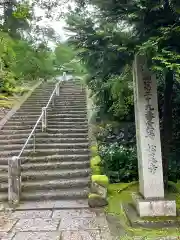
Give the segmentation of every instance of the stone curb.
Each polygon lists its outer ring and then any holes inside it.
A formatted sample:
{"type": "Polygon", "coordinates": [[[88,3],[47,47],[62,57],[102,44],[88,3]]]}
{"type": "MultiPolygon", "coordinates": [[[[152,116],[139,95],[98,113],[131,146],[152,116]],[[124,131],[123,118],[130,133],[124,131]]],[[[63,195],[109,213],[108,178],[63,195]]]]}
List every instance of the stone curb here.
{"type": "Polygon", "coordinates": [[[20,101],[20,102],[13,106],[11,110],[9,110],[9,112],[5,115],[3,119],[0,120],[0,131],[6,123],[17,111],[22,105],[31,95],[34,91],[35,89],[41,85],[42,81],[39,81],[28,93],[24,95],[20,101]]]}

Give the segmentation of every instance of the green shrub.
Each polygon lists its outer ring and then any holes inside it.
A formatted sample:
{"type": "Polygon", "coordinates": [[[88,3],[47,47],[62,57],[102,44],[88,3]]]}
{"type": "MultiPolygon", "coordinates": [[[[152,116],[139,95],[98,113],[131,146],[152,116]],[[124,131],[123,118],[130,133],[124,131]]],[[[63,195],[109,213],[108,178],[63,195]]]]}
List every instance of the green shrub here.
{"type": "Polygon", "coordinates": [[[102,159],[101,163],[103,174],[107,175],[109,178],[111,183],[120,182],[130,182],[138,180],[138,165],[137,160],[136,149],[134,148],[129,148],[116,144],[118,143],[112,143],[114,144],[100,146],[99,149],[99,153],[102,159]]]}

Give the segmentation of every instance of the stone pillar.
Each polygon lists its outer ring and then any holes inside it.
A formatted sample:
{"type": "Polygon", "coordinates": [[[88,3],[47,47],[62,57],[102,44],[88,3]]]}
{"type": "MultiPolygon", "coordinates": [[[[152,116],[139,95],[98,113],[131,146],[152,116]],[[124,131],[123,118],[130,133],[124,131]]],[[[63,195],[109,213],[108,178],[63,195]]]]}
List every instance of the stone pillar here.
{"type": "Polygon", "coordinates": [[[46,107],[43,107],[42,110],[42,132],[45,132],[47,128],[47,111],[46,107]]]}
{"type": "Polygon", "coordinates": [[[21,174],[20,159],[17,157],[13,157],[9,159],[8,164],[8,200],[11,205],[15,205],[19,203],[20,199],[21,189],[21,174]]]}
{"type": "Polygon", "coordinates": [[[139,178],[140,193],[145,198],[143,199],[139,196],[133,195],[133,198],[136,204],[138,210],[141,216],[161,215],[175,215],[176,209],[176,205],[174,200],[173,202],[173,206],[168,214],[166,210],[164,205],[167,205],[167,201],[164,200],[164,194],[163,171],[162,163],[161,146],[159,124],[159,116],[157,98],[157,84],[155,75],[150,71],[147,65],[147,61],[145,56],[136,55],[133,68],[134,86],[134,95],[136,127],[137,151],[138,158],[139,178]],[[156,213],[156,209],[153,208],[152,203],[155,204],[161,213],[156,213]],[[164,204],[162,209],[161,201],[164,204]],[[140,203],[142,200],[144,203],[140,205],[140,203]],[[157,206],[157,202],[160,206],[157,206]],[[158,199],[159,201],[154,201],[158,199]]]}
{"type": "Polygon", "coordinates": [[[67,80],[66,73],[67,72],[63,72],[63,81],[66,81],[67,80]]]}

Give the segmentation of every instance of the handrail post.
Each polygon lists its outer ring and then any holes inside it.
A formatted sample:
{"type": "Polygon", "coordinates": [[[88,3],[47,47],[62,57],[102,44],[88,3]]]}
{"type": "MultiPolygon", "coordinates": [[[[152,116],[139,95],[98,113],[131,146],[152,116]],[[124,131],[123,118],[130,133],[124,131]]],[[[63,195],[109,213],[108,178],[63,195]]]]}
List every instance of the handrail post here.
{"type": "Polygon", "coordinates": [[[43,107],[42,110],[42,132],[45,132],[47,128],[47,111],[46,107],[43,107]]]}
{"type": "Polygon", "coordinates": [[[20,158],[15,156],[11,158],[10,158],[8,162],[8,200],[10,204],[14,205],[18,204],[20,200],[21,190],[21,167],[20,158]]]}
{"type": "Polygon", "coordinates": [[[59,82],[58,84],[57,82],[56,87],[56,96],[59,96],[60,94],[59,82]]]}
{"type": "Polygon", "coordinates": [[[63,81],[66,81],[66,72],[63,72],[63,81]]]}

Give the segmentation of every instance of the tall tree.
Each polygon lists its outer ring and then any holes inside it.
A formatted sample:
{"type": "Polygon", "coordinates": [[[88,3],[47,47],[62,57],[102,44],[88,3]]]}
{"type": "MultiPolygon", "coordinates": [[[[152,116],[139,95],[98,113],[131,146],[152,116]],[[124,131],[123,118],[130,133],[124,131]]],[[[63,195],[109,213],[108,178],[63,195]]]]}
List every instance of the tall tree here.
{"type": "MultiPolygon", "coordinates": [[[[125,58],[131,65],[132,57],[138,52],[147,54],[149,58],[149,63],[153,70],[163,73],[165,82],[164,95],[163,120],[163,127],[161,136],[162,140],[163,163],[164,169],[164,178],[166,186],[167,184],[167,177],[169,152],[172,133],[172,103],[174,76],[179,79],[180,67],[179,63],[180,57],[180,45],[179,41],[180,31],[180,14],[178,1],[162,0],[140,0],[136,1],[132,0],[126,1],[122,0],[118,1],[110,0],[94,0],[90,1],[76,0],[80,7],[76,13],[86,11],[86,6],[89,5],[93,6],[92,11],[93,13],[98,12],[92,20],[94,24],[90,29],[89,25],[90,21],[84,16],[84,27],[81,26],[82,22],[77,21],[73,23],[73,21],[69,22],[72,31],[76,31],[76,35],[72,37],[77,46],[81,46],[84,52],[84,56],[82,55],[86,62],[93,64],[92,57],[96,58],[97,69],[93,69],[97,74],[99,67],[102,68],[97,62],[101,61],[101,65],[108,62],[110,55],[103,59],[102,58],[109,49],[115,54],[115,49],[120,56],[118,60],[112,57],[109,63],[114,60],[113,70],[115,66],[119,66],[119,69],[125,65],[122,61],[120,65],[119,60],[123,54],[123,49],[125,54],[129,53],[130,58],[125,58]],[[103,19],[118,27],[125,24],[126,30],[132,33],[129,37],[130,41],[124,42],[122,43],[122,38],[114,45],[114,30],[109,35],[106,33],[102,40],[98,38],[96,29],[104,23],[103,19]],[[103,44],[108,41],[108,46],[103,44]]],[[[106,73],[107,68],[103,69],[103,73],[106,73]]],[[[92,85],[98,85],[95,81],[92,85]]],[[[108,72],[110,75],[112,72],[108,72]]],[[[107,83],[109,78],[107,77],[107,83]]]]}

